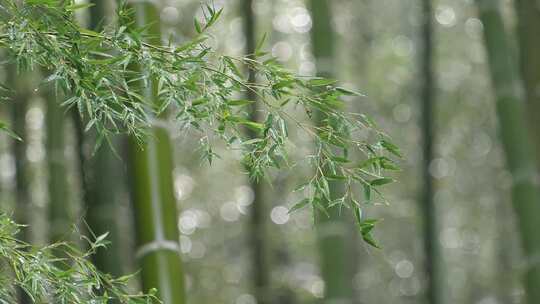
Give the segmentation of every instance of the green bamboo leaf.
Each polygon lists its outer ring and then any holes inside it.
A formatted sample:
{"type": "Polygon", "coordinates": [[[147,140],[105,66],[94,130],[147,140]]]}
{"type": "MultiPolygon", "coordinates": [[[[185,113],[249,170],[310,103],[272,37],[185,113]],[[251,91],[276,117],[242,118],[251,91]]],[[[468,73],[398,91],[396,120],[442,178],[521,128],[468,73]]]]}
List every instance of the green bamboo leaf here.
{"type": "Polygon", "coordinates": [[[260,143],[265,141],[264,139],[260,138],[252,138],[254,139],[250,139],[242,142],[242,145],[252,145],[260,143]]]}
{"type": "Polygon", "coordinates": [[[330,159],[336,162],[343,163],[348,163],[351,161],[348,159],[343,157],[335,156],[331,156],[330,159]]]}
{"type": "Polygon", "coordinates": [[[261,50],[267,38],[267,33],[264,33],[262,37],[257,44],[256,49],[255,47],[254,55],[257,57],[261,57],[261,50]]]}
{"type": "Polygon", "coordinates": [[[349,207],[346,203],[345,205],[345,198],[343,197],[336,199],[330,202],[330,205],[329,203],[328,208],[333,208],[337,206],[339,206],[339,208],[344,207],[348,208],[349,207]]]}
{"type": "Polygon", "coordinates": [[[64,8],[69,11],[73,11],[88,8],[95,6],[95,4],[93,3],[82,3],[78,4],[75,4],[69,5],[64,8]]]}
{"type": "MultiPolygon", "coordinates": [[[[264,61],[263,60],[263,65],[268,66],[272,66],[276,64],[277,64],[277,58],[273,57],[269,59],[268,59],[264,61]]],[[[265,55],[261,55],[259,56],[263,56],[265,55]]],[[[266,54],[268,53],[263,53],[266,54]]]]}
{"type": "Polygon", "coordinates": [[[311,203],[310,199],[306,198],[305,198],[300,201],[296,203],[289,209],[288,214],[290,214],[297,211],[302,209],[311,203]]]}
{"type": "Polygon", "coordinates": [[[280,107],[283,107],[288,104],[291,100],[292,99],[288,98],[286,99],[282,102],[280,103],[280,107]]]}
{"type": "Polygon", "coordinates": [[[273,85],[272,88],[275,90],[279,90],[283,88],[290,87],[295,83],[295,81],[294,79],[290,79],[288,80],[283,80],[273,85]]]}
{"type": "Polygon", "coordinates": [[[223,59],[225,63],[229,68],[237,77],[242,78],[243,76],[241,72],[237,66],[234,63],[230,57],[226,56],[224,56],[223,59]]]}
{"type": "Polygon", "coordinates": [[[308,81],[308,84],[311,86],[316,87],[332,85],[338,82],[337,81],[337,80],[321,78],[316,78],[308,81]]]}
{"type": "Polygon", "coordinates": [[[365,233],[367,234],[362,234],[362,237],[365,242],[375,248],[380,249],[380,247],[376,241],[372,236],[370,233],[365,233]]]}
{"type": "Polygon", "coordinates": [[[87,63],[91,64],[100,65],[108,65],[119,61],[123,59],[122,57],[115,57],[117,58],[99,59],[89,59],[88,58],[87,63]]]}
{"type": "Polygon", "coordinates": [[[22,138],[20,137],[7,126],[8,125],[1,121],[0,122],[0,131],[3,132],[14,139],[18,141],[22,141],[22,138]]]}
{"type": "Polygon", "coordinates": [[[202,33],[202,29],[200,24],[198,20],[196,19],[198,18],[194,18],[194,23],[195,31],[196,29],[197,33],[201,34],[202,33]]]}
{"type": "Polygon", "coordinates": [[[192,106],[195,106],[205,104],[209,102],[208,98],[204,97],[203,98],[199,98],[195,100],[194,99],[191,103],[192,106]]]}
{"type": "Polygon", "coordinates": [[[251,100],[241,99],[235,99],[231,100],[228,100],[226,101],[227,105],[232,106],[243,106],[254,103],[255,102],[251,100]]]}
{"type": "Polygon", "coordinates": [[[202,59],[207,54],[210,52],[210,48],[206,48],[202,50],[197,56],[198,59],[202,59]]]}
{"type": "Polygon", "coordinates": [[[356,167],[360,169],[366,168],[371,165],[376,164],[377,164],[380,159],[379,157],[372,157],[358,164],[356,167]]]}
{"type": "Polygon", "coordinates": [[[254,122],[250,121],[240,121],[239,123],[246,126],[247,127],[252,130],[260,132],[264,131],[265,126],[264,125],[264,124],[254,122]]]}
{"type": "Polygon", "coordinates": [[[359,92],[358,92],[348,89],[341,87],[336,87],[335,90],[345,95],[352,96],[357,96],[364,97],[367,96],[363,94],[359,92]]]}
{"type": "Polygon", "coordinates": [[[210,18],[205,26],[205,30],[206,29],[212,26],[219,18],[223,11],[223,8],[216,12],[212,11],[211,12],[211,18],[210,18]]]}
{"type": "MultiPolygon", "coordinates": [[[[320,198],[315,197],[312,201],[312,206],[316,209],[323,213],[325,216],[329,218],[330,216],[327,209],[322,203],[320,198]]],[[[315,216],[315,213],[314,214],[315,216]]]]}
{"type": "Polygon", "coordinates": [[[374,227],[377,222],[378,224],[379,220],[377,219],[367,219],[363,221],[363,225],[368,226],[372,226],[374,227]]]}
{"type": "Polygon", "coordinates": [[[359,228],[362,222],[362,212],[361,208],[356,205],[353,205],[354,213],[357,223],[359,226],[359,228]]]}
{"type": "Polygon", "coordinates": [[[364,114],[359,114],[359,116],[367,126],[371,128],[375,128],[376,126],[375,122],[368,116],[364,114]]]}
{"type": "Polygon", "coordinates": [[[390,159],[386,157],[381,157],[379,162],[381,167],[382,168],[386,170],[393,171],[399,171],[400,169],[395,162],[390,159]]]}
{"type": "Polygon", "coordinates": [[[325,177],[330,180],[347,180],[347,177],[342,175],[329,174],[325,174],[325,177]]]}
{"type": "Polygon", "coordinates": [[[292,192],[296,192],[304,190],[306,187],[311,185],[311,183],[307,182],[305,183],[303,183],[297,186],[292,192]]]}
{"type": "Polygon", "coordinates": [[[171,103],[173,99],[167,98],[159,104],[159,108],[156,110],[156,114],[159,115],[165,112],[171,103]]]}
{"type": "MultiPolygon", "coordinates": [[[[141,95],[131,90],[126,91],[127,94],[133,97],[137,100],[142,103],[145,103],[146,99],[141,95]]],[[[89,112],[91,112],[90,110],[89,112]]]]}
{"type": "Polygon", "coordinates": [[[279,119],[278,123],[281,133],[284,137],[288,137],[289,135],[287,124],[284,119],[279,119]]]}
{"type": "Polygon", "coordinates": [[[318,185],[320,186],[319,188],[325,198],[329,200],[331,199],[330,190],[330,188],[328,182],[325,178],[321,178],[323,179],[320,179],[318,185]]]}
{"type": "Polygon", "coordinates": [[[60,3],[59,2],[58,0],[28,0],[24,1],[28,4],[33,5],[39,5],[52,6],[50,7],[56,6],[60,3]]]}
{"type": "Polygon", "coordinates": [[[269,130],[273,126],[274,122],[274,118],[275,118],[273,113],[269,113],[266,118],[265,122],[264,123],[266,127],[265,132],[269,130]]]}
{"type": "Polygon", "coordinates": [[[105,233],[100,235],[95,239],[94,244],[95,247],[105,247],[107,243],[106,240],[109,234],[109,232],[105,232],[105,233]]]}
{"type": "Polygon", "coordinates": [[[196,38],[191,41],[180,46],[175,49],[175,52],[178,53],[188,50],[189,50],[208,39],[208,37],[203,35],[196,38]]]}
{"type": "Polygon", "coordinates": [[[363,216],[362,211],[358,206],[354,205],[353,205],[356,222],[361,234],[363,240],[368,244],[376,248],[380,248],[379,246],[373,237],[372,238],[371,232],[375,226],[378,220],[370,219],[363,220],[363,216]]]}
{"type": "Polygon", "coordinates": [[[377,178],[379,179],[375,179],[371,181],[370,180],[370,185],[373,186],[379,186],[391,183],[395,181],[394,179],[390,178],[377,178]]]}
{"type": "Polygon", "coordinates": [[[0,91],[3,92],[9,92],[12,90],[9,88],[5,85],[1,83],[0,84],[0,91]]]}
{"type": "Polygon", "coordinates": [[[400,150],[399,147],[392,143],[387,140],[384,140],[384,139],[380,141],[380,145],[387,151],[396,156],[400,158],[402,158],[402,155],[400,150]]]}
{"type": "Polygon", "coordinates": [[[369,185],[364,184],[363,187],[364,197],[366,201],[366,202],[370,202],[371,200],[371,186],[369,185]]]}
{"type": "Polygon", "coordinates": [[[79,32],[84,35],[95,37],[99,37],[97,36],[101,35],[97,32],[87,29],[88,28],[79,27],[79,32]]]}

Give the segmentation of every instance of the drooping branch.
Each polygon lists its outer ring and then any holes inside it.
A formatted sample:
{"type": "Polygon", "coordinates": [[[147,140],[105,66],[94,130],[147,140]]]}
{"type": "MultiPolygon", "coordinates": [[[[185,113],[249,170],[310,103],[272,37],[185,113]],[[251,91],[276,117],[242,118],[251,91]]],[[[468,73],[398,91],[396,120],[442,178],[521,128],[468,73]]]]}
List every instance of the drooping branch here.
{"type": "Polygon", "coordinates": [[[83,29],[73,20],[74,11],[85,6],[76,6],[72,1],[34,0],[18,5],[12,0],[0,0],[0,44],[23,69],[45,68],[51,74],[44,82],[51,82],[67,96],[62,106],[76,108],[88,123],[86,129],[95,128],[102,142],[115,133],[126,132],[144,141],[145,133],[158,116],[168,114],[167,119],[182,128],[189,128],[200,131],[202,150],[209,161],[215,157],[209,136],[221,139],[232,147],[241,149],[244,163],[252,178],[260,179],[269,169],[295,165],[286,155],[291,143],[288,132],[289,124],[297,127],[316,144],[316,153],[307,157],[315,173],[303,187],[308,189],[308,197],[294,206],[293,211],[309,205],[325,210],[321,201],[331,200],[330,207],[353,206],[357,213],[363,202],[372,202],[371,193],[380,194],[377,187],[394,181],[385,176],[385,171],[398,169],[392,157],[400,157],[399,149],[364,115],[343,112],[345,100],[362,94],[336,86],[336,81],[320,78],[299,77],[283,68],[271,57],[261,50],[263,43],[259,43],[254,53],[242,58],[221,55],[205,44],[210,37],[207,32],[218,19],[222,11],[207,5],[204,14],[204,22],[194,22],[198,35],[189,43],[178,46],[165,46],[149,43],[146,29],[133,27],[131,16],[134,12],[125,5],[120,5],[117,14],[118,24],[107,26],[100,33],[83,29]],[[136,81],[146,83],[157,81],[157,103],[146,101],[142,90],[145,86],[131,86],[136,81]],[[253,100],[237,99],[247,91],[253,93],[260,102],[259,121],[250,120],[249,110],[253,100]],[[289,113],[294,108],[303,109],[308,117],[318,112],[320,123],[315,127],[304,123],[289,113]],[[328,182],[333,180],[343,182],[348,190],[339,198],[329,198],[328,182]],[[255,85],[238,66],[246,66],[257,75],[259,81],[255,85]],[[357,186],[363,188],[364,197],[358,197],[353,190],[357,186]],[[258,137],[248,137],[242,130],[247,127],[258,137]],[[129,68],[135,64],[145,67],[137,71],[129,68]],[[354,159],[348,155],[364,155],[354,159]],[[361,152],[348,154],[352,149],[361,152]]]}

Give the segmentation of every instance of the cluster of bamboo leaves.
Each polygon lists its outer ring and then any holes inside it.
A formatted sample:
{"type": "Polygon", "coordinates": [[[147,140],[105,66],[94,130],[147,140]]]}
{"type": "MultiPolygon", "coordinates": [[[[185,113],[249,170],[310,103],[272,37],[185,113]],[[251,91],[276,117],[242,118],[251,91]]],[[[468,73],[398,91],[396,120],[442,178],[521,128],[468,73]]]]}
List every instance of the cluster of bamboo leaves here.
{"type": "Polygon", "coordinates": [[[0,213],[0,303],[17,303],[21,292],[30,299],[32,303],[91,303],[95,304],[112,302],[130,304],[159,303],[153,291],[149,294],[130,294],[127,290],[127,284],[130,276],[115,278],[98,271],[88,258],[100,247],[107,246],[106,235],[99,236],[92,240],[87,239],[89,250],[83,253],[74,246],[67,243],[57,243],[40,248],[31,246],[18,240],[16,236],[22,227],[13,222],[6,214],[0,213]]]}
{"type": "MultiPolygon", "coordinates": [[[[195,19],[196,37],[184,45],[150,44],[146,41],[160,41],[160,37],[148,37],[144,28],[136,28],[133,23],[133,11],[126,3],[118,6],[116,22],[97,32],[83,28],[74,20],[75,11],[88,5],[77,5],[72,1],[48,0],[0,0],[0,45],[21,70],[41,70],[47,73],[43,86],[49,83],[66,99],[60,102],[67,109],[76,109],[87,123],[86,130],[95,129],[99,135],[98,145],[117,133],[127,133],[142,142],[147,138],[146,130],[157,122],[156,117],[169,119],[179,131],[195,130],[199,136],[203,157],[210,162],[216,157],[213,146],[218,141],[224,141],[232,149],[241,150],[243,162],[251,178],[261,179],[272,169],[291,168],[299,164],[288,158],[287,151],[294,145],[289,136],[289,126],[299,130],[314,143],[315,152],[306,158],[313,169],[313,175],[297,189],[304,191],[306,197],[291,208],[291,212],[307,206],[324,211],[328,208],[351,208],[357,220],[364,240],[370,244],[377,246],[370,233],[376,221],[362,217],[362,204],[384,200],[378,188],[393,181],[386,174],[387,170],[399,170],[393,159],[401,157],[399,149],[364,114],[352,114],[345,111],[345,101],[361,94],[336,85],[336,81],[319,78],[300,77],[281,67],[274,58],[262,50],[264,38],[259,44],[255,52],[244,57],[225,56],[214,51],[207,41],[212,38],[210,27],[216,23],[222,11],[206,5],[202,20],[195,19]],[[330,195],[329,184],[332,180],[344,183],[346,191],[337,198],[330,195]],[[134,83],[155,84],[159,101],[150,100],[143,87],[134,83]],[[291,114],[298,109],[321,122],[315,126],[291,114]],[[260,121],[250,120],[249,111],[254,102],[260,103],[260,121]],[[247,69],[256,71],[257,83],[252,83],[247,80],[247,69]],[[258,100],[240,99],[248,91],[254,93],[258,100]],[[245,128],[257,134],[256,138],[246,136],[245,128]]],[[[84,262],[78,259],[87,275],[93,273],[84,262]]],[[[0,247],[3,253],[11,247],[0,247]]]]}

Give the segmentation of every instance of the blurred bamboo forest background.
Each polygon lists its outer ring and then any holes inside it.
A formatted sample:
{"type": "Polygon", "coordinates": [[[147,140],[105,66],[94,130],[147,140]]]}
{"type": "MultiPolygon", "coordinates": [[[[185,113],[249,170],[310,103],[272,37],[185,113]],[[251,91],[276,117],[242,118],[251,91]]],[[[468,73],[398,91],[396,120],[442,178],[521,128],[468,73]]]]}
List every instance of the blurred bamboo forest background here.
{"type": "MultiPolygon", "coordinates": [[[[110,248],[99,251],[93,260],[101,270],[120,275],[144,269],[132,288],[166,288],[165,304],[183,304],[185,286],[185,303],[278,304],[311,303],[473,303],[477,304],[540,303],[540,265],[540,196],[537,189],[535,148],[539,148],[538,91],[540,67],[540,10],[534,0],[416,0],[213,0],[212,5],[225,10],[212,32],[211,44],[227,55],[251,54],[266,32],[266,47],[284,66],[300,75],[331,77],[366,95],[350,99],[348,110],[366,113],[399,144],[404,156],[394,177],[400,182],[385,187],[388,206],[378,202],[366,206],[364,213],[370,218],[384,219],[373,232],[381,250],[364,243],[351,215],[334,208],[330,215],[316,214],[314,222],[310,208],[289,214],[289,208],[303,195],[292,190],[309,172],[307,166],[284,170],[270,176],[271,183],[251,183],[239,162],[240,154],[218,145],[220,158],[208,165],[200,158],[204,151],[196,150],[198,138],[173,125],[161,124],[152,131],[156,140],[143,150],[125,137],[114,138],[115,153],[105,146],[92,156],[97,136],[91,131],[86,133],[80,119],[59,107],[52,91],[38,86],[40,75],[29,72],[17,75],[13,66],[2,71],[5,81],[16,92],[12,106],[3,105],[0,114],[25,141],[0,136],[0,207],[28,226],[21,238],[36,245],[65,239],[80,243],[76,232],[102,234],[109,231],[110,248]],[[162,232],[163,242],[179,240],[181,263],[172,252],[148,254],[154,231],[162,232]],[[145,199],[159,192],[165,209],[155,212],[145,199]]],[[[200,0],[165,0],[134,3],[143,21],[154,22],[150,30],[166,43],[181,44],[196,35],[192,17],[202,15],[200,0]]],[[[94,29],[114,20],[114,0],[94,0],[95,6],[80,14],[81,22],[94,29]]],[[[304,158],[314,149],[309,139],[297,138],[295,157],[304,158]]],[[[340,184],[332,184],[332,192],[340,192],[340,184]]]]}

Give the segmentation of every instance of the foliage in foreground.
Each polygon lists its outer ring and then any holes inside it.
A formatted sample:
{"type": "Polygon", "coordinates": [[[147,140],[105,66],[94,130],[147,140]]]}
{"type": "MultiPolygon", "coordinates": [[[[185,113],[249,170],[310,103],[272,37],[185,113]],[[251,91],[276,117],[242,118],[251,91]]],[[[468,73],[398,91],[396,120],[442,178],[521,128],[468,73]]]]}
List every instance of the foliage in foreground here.
{"type": "Polygon", "coordinates": [[[218,20],[222,11],[206,6],[204,23],[195,20],[195,27],[199,35],[190,42],[179,46],[161,46],[144,42],[157,37],[145,37],[145,29],[135,28],[132,23],[133,10],[122,4],[117,11],[118,22],[99,33],[82,28],[74,19],[74,10],[81,8],[71,1],[31,0],[18,5],[12,0],[0,0],[0,43],[16,61],[20,69],[34,69],[41,67],[51,72],[44,82],[51,82],[68,97],[62,104],[68,108],[76,108],[87,121],[86,129],[96,128],[102,140],[116,133],[126,132],[144,141],[145,130],[156,121],[152,118],[167,113],[182,131],[189,129],[198,131],[204,157],[210,162],[217,156],[211,146],[217,140],[224,140],[231,148],[241,150],[245,164],[252,178],[262,178],[269,169],[296,165],[287,158],[287,149],[294,144],[289,140],[288,125],[294,125],[315,143],[315,153],[307,158],[313,168],[314,174],[302,188],[306,188],[307,198],[294,206],[295,210],[308,205],[322,209],[334,206],[360,208],[360,202],[372,202],[371,193],[381,194],[376,188],[393,181],[383,175],[383,170],[396,170],[397,166],[387,155],[401,156],[399,150],[365,115],[344,113],[344,97],[360,94],[336,85],[334,80],[299,77],[284,69],[261,49],[262,41],[254,54],[241,58],[217,54],[204,42],[212,36],[206,30],[218,20]],[[248,111],[254,100],[237,99],[247,91],[255,92],[263,108],[260,113],[261,121],[249,121],[248,111]],[[156,81],[160,100],[157,106],[146,98],[147,92],[132,84],[139,81],[147,83],[156,81]],[[290,114],[292,108],[302,108],[308,116],[319,115],[323,124],[316,126],[302,122],[290,114]],[[327,186],[329,180],[340,180],[347,185],[345,194],[337,199],[331,197],[327,186]],[[254,70],[258,77],[258,83],[248,83],[242,66],[254,70]],[[356,198],[352,188],[357,185],[364,188],[363,198],[356,198]],[[246,127],[258,133],[257,139],[249,138],[243,131],[246,127]],[[145,67],[139,71],[129,68],[135,64],[145,67]],[[324,201],[333,201],[329,206],[323,206],[324,201]]]}
{"type": "Polygon", "coordinates": [[[59,243],[39,248],[31,246],[18,240],[16,236],[21,226],[16,224],[5,214],[0,213],[0,303],[18,303],[18,293],[22,292],[31,299],[31,303],[70,303],[75,304],[82,303],[89,304],[109,303],[114,300],[118,303],[132,304],[155,303],[161,302],[152,294],[130,294],[127,290],[127,284],[130,276],[115,278],[100,272],[88,259],[98,248],[106,246],[105,235],[99,236],[93,241],[87,239],[90,249],[84,253],[67,243],[59,243]]]}

